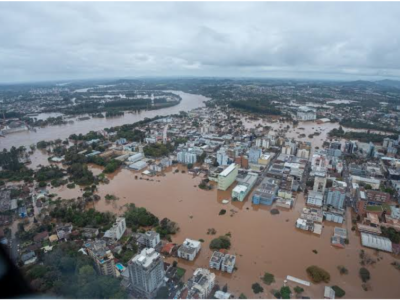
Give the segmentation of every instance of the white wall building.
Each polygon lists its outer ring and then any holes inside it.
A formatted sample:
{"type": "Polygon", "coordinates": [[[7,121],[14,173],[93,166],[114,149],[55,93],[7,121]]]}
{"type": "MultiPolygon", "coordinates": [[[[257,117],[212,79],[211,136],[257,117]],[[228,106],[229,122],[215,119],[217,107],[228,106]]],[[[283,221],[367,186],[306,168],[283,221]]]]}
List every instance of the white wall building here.
{"type": "Polygon", "coordinates": [[[177,253],[178,257],[191,261],[193,261],[200,250],[201,248],[201,242],[199,241],[189,239],[185,239],[184,243],[180,246],[177,253]]]}
{"type": "Polygon", "coordinates": [[[116,221],[110,229],[105,232],[104,237],[113,239],[118,241],[122,237],[126,230],[126,221],[124,217],[118,217],[116,221]]]}

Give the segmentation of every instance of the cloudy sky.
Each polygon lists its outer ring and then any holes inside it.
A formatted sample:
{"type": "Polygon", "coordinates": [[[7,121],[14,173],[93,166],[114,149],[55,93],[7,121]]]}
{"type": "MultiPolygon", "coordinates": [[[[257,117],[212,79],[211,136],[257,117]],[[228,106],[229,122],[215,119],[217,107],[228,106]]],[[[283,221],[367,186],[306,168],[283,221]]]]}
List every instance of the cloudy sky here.
{"type": "Polygon", "coordinates": [[[74,3],[10,3],[0,2],[0,82],[7,82],[148,76],[219,76],[240,77],[244,76],[337,79],[351,79],[400,78],[400,3],[249,3],[192,3],[188,2],[114,3],[74,3]]]}

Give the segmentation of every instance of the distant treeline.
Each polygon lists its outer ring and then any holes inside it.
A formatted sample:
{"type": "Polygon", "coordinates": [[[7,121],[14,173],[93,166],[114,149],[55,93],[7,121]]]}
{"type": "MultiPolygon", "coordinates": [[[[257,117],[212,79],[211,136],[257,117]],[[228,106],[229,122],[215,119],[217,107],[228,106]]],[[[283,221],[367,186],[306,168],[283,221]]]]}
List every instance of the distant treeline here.
{"type": "Polygon", "coordinates": [[[366,129],[388,132],[397,133],[399,133],[399,131],[398,131],[393,128],[381,126],[373,124],[370,124],[362,121],[347,119],[343,119],[340,123],[341,126],[353,128],[366,129]]]}
{"type": "Polygon", "coordinates": [[[342,127],[337,128],[333,129],[329,132],[329,136],[332,137],[337,137],[346,139],[351,140],[359,140],[360,142],[364,142],[369,143],[367,142],[378,143],[382,143],[385,137],[386,138],[397,139],[397,135],[393,135],[389,136],[385,135],[371,133],[365,132],[357,132],[349,131],[345,132],[342,128],[342,127]]]}

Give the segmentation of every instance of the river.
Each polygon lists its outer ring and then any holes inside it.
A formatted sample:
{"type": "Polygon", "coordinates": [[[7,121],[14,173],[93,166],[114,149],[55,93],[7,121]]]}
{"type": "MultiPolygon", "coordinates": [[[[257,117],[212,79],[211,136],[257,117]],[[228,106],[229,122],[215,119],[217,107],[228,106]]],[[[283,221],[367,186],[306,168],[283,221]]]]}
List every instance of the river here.
{"type": "Polygon", "coordinates": [[[158,115],[165,116],[178,113],[181,111],[186,111],[186,112],[204,105],[204,101],[208,100],[208,98],[200,95],[186,93],[179,91],[170,91],[182,97],[181,102],[177,105],[170,107],[157,110],[142,111],[139,113],[125,113],[124,116],[112,118],[93,118],[83,121],[76,121],[72,124],[61,125],[57,126],[49,126],[42,128],[37,128],[36,132],[32,131],[26,131],[10,134],[0,138],[0,149],[23,146],[27,147],[42,140],[48,141],[51,140],[68,138],[72,134],[85,134],[91,131],[96,131],[115,126],[133,123],[144,119],[145,118],[151,118],[158,115]]]}

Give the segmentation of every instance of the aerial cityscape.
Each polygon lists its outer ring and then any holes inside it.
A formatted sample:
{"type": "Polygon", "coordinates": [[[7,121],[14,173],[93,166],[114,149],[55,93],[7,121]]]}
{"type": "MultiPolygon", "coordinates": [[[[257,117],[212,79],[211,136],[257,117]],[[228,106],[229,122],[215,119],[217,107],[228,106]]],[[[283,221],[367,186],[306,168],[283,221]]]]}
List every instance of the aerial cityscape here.
{"type": "Polygon", "coordinates": [[[4,38],[0,60],[0,282],[2,298],[131,299],[395,299],[400,297],[400,52],[398,42],[388,41],[384,48],[380,42],[398,30],[400,7],[397,3],[297,3],[290,7],[288,3],[36,3],[0,3],[0,33],[4,38]],[[360,27],[353,22],[378,10],[388,14],[360,27]],[[331,13],[355,9],[354,15],[343,16],[339,25],[331,18],[331,13]],[[356,26],[335,45],[330,44],[347,25],[356,26]],[[298,23],[286,25],[277,19],[285,13],[298,23]],[[11,20],[20,24],[9,38],[5,36],[11,20]],[[290,31],[296,32],[310,43],[301,45],[290,31]],[[363,43],[357,38],[367,31],[371,34],[363,43]],[[375,59],[375,51],[381,51],[382,57],[375,59]],[[154,44],[157,36],[164,45],[154,44]],[[234,28],[237,39],[230,40],[234,28]],[[253,37],[254,45],[245,45],[253,37]],[[310,38],[302,30],[310,30],[310,38]],[[165,26],[158,23],[165,17],[165,26]]]}

